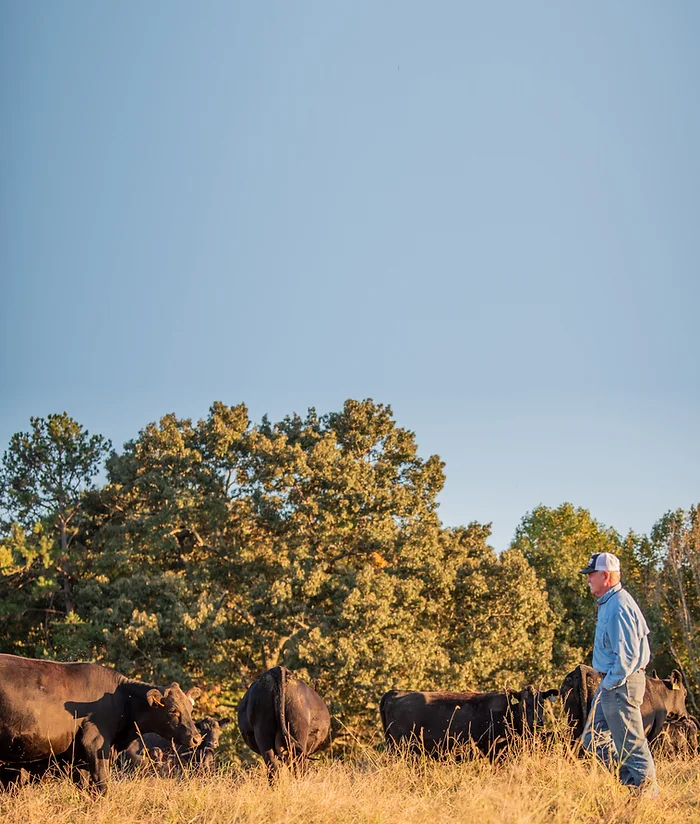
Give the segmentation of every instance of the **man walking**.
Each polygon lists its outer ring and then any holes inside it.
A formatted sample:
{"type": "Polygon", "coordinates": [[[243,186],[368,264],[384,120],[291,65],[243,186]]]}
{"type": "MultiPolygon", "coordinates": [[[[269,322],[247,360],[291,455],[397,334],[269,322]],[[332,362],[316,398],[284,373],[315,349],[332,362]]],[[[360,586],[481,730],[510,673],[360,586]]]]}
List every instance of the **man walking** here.
{"type": "Polygon", "coordinates": [[[639,792],[650,797],[658,795],[655,766],[646,738],[640,709],[644,696],[646,684],[645,669],[650,659],[650,652],[648,640],[649,629],[640,608],[630,594],[621,586],[619,559],[611,553],[604,552],[593,555],[581,573],[587,576],[587,582],[593,596],[597,597],[598,611],[592,663],[594,670],[602,676],[583,735],[583,745],[586,750],[595,752],[598,758],[608,765],[619,763],[619,776],[623,784],[638,788],[639,792]]]}

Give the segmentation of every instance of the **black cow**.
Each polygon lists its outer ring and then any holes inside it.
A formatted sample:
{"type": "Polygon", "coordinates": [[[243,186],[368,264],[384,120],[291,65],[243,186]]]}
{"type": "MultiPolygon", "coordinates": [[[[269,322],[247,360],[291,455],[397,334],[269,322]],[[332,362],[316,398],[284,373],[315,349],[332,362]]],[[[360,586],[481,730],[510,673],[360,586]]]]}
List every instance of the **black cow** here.
{"type": "Polygon", "coordinates": [[[152,766],[160,776],[176,776],[186,770],[190,771],[213,772],[215,768],[215,751],[218,747],[222,730],[230,723],[231,719],[227,718],[219,720],[209,716],[194,722],[203,739],[195,749],[173,744],[173,740],[167,740],[156,733],[146,733],[133,742],[129,746],[119,757],[120,766],[127,769],[141,769],[152,766]]]}
{"type": "Polygon", "coordinates": [[[185,694],[176,682],[165,688],[130,679],[109,668],[87,663],[60,663],[0,654],[0,763],[6,772],[23,766],[30,772],[39,772],[53,760],[88,769],[92,783],[100,791],[106,790],[111,755],[126,749],[140,732],[156,732],[188,747],[195,746],[201,739],[191,716],[191,707],[200,692],[196,687],[185,694]]]}
{"type": "Polygon", "coordinates": [[[330,743],[330,714],[324,701],[313,689],[285,667],[276,666],[262,674],[248,689],[238,707],[238,723],[245,742],[252,750],[262,756],[268,769],[268,776],[272,779],[282,764],[297,766],[302,772],[309,756],[328,747],[330,743]]]}
{"type": "Polygon", "coordinates": [[[677,717],[669,715],[651,746],[655,757],[659,756],[668,758],[683,757],[693,757],[698,754],[698,732],[700,725],[697,719],[692,716],[677,717]]]}
{"type": "Polygon", "coordinates": [[[473,745],[483,754],[494,758],[506,748],[514,736],[521,736],[527,731],[532,732],[543,725],[544,700],[558,695],[558,689],[542,691],[530,685],[519,691],[509,690],[486,693],[462,692],[428,692],[391,690],[382,697],[380,704],[380,715],[387,745],[393,749],[407,744],[410,749],[437,755],[460,747],[473,745]]]}
{"type": "MultiPolygon", "coordinates": [[[[641,709],[646,737],[651,742],[657,737],[669,713],[679,717],[686,715],[685,699],[687,692],[682,682],[682,674],[675,669],[669,679],[658,679],[655,670],[652,677],[647,676],[645,693],[641,709]]],[[[601,678],[591,667],[581,664],[565,676],[560,691],[572,736],[576,740],[582,735],[592,704],[595,693],[599,685],[601,678]]]]}

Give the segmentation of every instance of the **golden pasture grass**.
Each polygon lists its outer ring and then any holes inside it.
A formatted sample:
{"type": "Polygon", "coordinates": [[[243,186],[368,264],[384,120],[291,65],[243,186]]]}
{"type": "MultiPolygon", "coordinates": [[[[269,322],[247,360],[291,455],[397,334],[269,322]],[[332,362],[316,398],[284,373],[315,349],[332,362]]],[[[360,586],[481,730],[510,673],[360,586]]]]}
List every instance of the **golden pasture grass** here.
{"type": "Polygon", "coordinates": [[[327,760],[314,763],[302,779],[284,772],[273,786],[269,785],[262,767],[251,769],[231,768],[209,778],[164,779],[155,777],[113,778],[107,795],[97,798],[65,779],[52,778],[0,794],[0,821],[10,824],[239,824],[438,824],[447,823],[486,824],[593,823],[668,824],[700,823],[700,758],[658,763],[661,796],[654,800],[634,798],[609,773],[590,761],[579,760],[564,752],[531,747],[495,766],[484,759],[460,761],[402,758],[368,749],[347,760],[327,760]]]}

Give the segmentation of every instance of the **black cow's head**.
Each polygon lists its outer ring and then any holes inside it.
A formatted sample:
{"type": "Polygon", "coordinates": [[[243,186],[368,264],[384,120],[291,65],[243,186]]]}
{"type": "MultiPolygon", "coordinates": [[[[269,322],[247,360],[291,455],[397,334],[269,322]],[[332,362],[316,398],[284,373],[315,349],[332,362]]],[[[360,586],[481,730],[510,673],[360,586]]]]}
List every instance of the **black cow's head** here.
{"type": "Polygon", "coordinates": [[[522,733],[526,730],[532,731],[543,726],[544,700],[552,699],[559,695],[559,689],[540,690],[532,685],[528,685],[518,692],[509,690],[507,694],[516,732],[522,733]]]}
{"type": "Polygon", "coordinates": [[[196,722],[196,726],[202,736],[202,740],[200,746],[215,749],[218,747],[221,731],[230,723],[231,719],[227,718],[218,720],[209,716],[207,716],[196,722]]]}
{"type": "Polygon", "coordinates": [[[687,688],[684,686],[682,673],[678,670],[674,668],[669,679],[663,679],[663,683],[667,687],[668,691],[665,702],[667,710],[680,716],[684,715],[686,711],[687,688]]]}
{"type": "Polygon", "coordinates": [[[175,681],[171,686],[165,689],[163,693],[157,688],[150,689],[145,696],[149,706],[148,721],[148,730],[160,734],[163,738],[172,739],[178,744],[188,747],[194,747],[198,746],[202,738],[197,729],[192,718],[191,712],[195,699],[200,695],[201,691],[195,687],[184,693],[175,681]]]}

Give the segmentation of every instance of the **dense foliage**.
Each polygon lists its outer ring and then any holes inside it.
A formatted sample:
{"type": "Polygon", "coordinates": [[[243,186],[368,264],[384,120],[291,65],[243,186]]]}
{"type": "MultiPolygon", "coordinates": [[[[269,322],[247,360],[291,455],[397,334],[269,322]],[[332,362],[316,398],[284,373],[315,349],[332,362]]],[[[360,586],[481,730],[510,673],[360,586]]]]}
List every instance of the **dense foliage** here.
{"type": "Polygon", "coordinates": [[[622,555],[628,583],[652,619],[658,661],[680,664],[692,689],[700,689],[700,541],[698,508],[664,515],[650,537],[631,534],[624,539],[569,503],[552,510],[542,505],[524,516],[510,549],[498,556],[489,545],[489,525],[444,528],[437,515],[437,498],[445,478],[439,457],[419,457],[413,433],[396,425],[390,408],[370,401],[347,400],[341,412],[251,423],[246,407],[216,403],[198,423],[168,415],[146,427],[118,453],[101,436],[92,436],[66,414],[31,420],[31,431],[13,436],[0,467],[0,650],[28,656],[106,662],[127,674],[160,682],[175,679],[205,687],[205,709],[234,704],[254,677],[279,662],[318,682],[336,717],[338,736],[355,734],[375,722],[378,699],[388,687],[483,689],[555,679],[590,654],[595,618],[590,596],[578,571],[592,552],[610,550],[622,555]],[[104,483],[93,483],[102,469],[104,483]]]}

